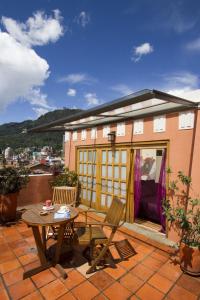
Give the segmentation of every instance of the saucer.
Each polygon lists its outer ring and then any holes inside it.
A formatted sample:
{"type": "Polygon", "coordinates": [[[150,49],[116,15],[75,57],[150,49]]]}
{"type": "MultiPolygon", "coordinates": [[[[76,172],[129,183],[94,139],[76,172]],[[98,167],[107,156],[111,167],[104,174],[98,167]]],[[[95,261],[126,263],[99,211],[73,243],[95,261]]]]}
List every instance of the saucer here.
{"type": "Polygon", "coordinates": [[[43,206],[42,210],[43,209],[45,211],[53,210],[54,208],[54,206],[52,204],[51,206],[47,207],[49,206],[43,206]]]}

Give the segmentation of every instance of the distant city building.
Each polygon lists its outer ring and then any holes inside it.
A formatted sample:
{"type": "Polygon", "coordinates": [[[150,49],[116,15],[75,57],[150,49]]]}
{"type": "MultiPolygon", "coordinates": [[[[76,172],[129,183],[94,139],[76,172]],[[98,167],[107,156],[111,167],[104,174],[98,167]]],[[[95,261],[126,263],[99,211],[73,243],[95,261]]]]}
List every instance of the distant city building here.
{"type": "Polygon", "coordinates": [[[5,154],[3,155],[5,155],[5,159],[8,160],[13,158],[13,153],[14,155],[13,149],[11,147],[7,147],[5,150],[5,154]]]}

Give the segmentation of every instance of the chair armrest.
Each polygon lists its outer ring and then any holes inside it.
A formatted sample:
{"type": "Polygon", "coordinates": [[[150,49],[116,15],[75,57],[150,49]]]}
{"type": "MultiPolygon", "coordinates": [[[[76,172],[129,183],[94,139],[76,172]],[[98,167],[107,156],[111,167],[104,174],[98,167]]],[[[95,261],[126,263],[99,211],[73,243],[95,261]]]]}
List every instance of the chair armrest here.
{"type": "Polygon", "coordinates": [[[115,225],[105,222],[100,222],[102,223],[98,222],[88,222],[87,221],[86,226],[91,226],[89,227],[94,226],[103,226],[101,227],[106,226],[110,227],[115,228],[119,226],[115,225]]]}

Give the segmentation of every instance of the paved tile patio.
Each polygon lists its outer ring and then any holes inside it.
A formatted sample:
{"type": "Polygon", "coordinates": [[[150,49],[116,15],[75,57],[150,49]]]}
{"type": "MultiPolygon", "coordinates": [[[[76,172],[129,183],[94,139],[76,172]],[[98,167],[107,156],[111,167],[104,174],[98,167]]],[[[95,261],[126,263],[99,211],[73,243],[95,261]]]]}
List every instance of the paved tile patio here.
{"type": "Polygon", "coordinates": [[[182,273],[177,262],[177,257],[171,255],[165,251],[158,249],[158,245],[150,245],[150,242],[141,240],[139,236],[134,237],[126,230],[117,233],[115,239],[118,241],[128,240],[135,250],[135,254],[127,260],[120,260],[119,254],[113,246],[111,248],[112,255],[116,261],[116,268],[112,268],[108,267],[89,276],[84,275],[88,266],[84,264],[74,268],[67,265],[66,269],[68,276],[65,280],[61,278],[56,269],[51,268],[29,278],[23,281],[23,271],[39,265],[39,263],[31,230],[23,222],[19,222],[9,227],[0,226],[0,300],[12,299],[14,300],[21,299],[32,300],[47,299],[51,300],[56,299],[77,299],[84,300],[95,299],[102,300],[108,299],[121,300],[126,299],[157,300],[161,299],[172,300],[195,300],[200,299],[200,278],[191,277],[182,273]]]}

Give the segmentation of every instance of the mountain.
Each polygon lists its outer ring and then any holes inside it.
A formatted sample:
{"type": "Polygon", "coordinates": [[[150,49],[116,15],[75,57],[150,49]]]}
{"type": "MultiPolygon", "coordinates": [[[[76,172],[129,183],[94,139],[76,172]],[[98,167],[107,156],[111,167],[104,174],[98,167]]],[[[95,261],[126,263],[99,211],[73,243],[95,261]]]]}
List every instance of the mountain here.
{"type": "Polygon", "coordinates": [[[8,146],[14,149],[29,147],[34,147],[39,148],[46,145],[53,146],[53,148],[58,150],[62,148],[63,132],[31,133],[22,133],[26,128],[27,130],[34,127],[66,117],[73,114],[80,112],[81,110],[77,109],[73,109],[63,108],[65,109],[60,109],[49,112],[41,116],[36,120],[26,120],[19,123],[13,122],[0,125],[0,149],[4,149],[8,146]]]}

